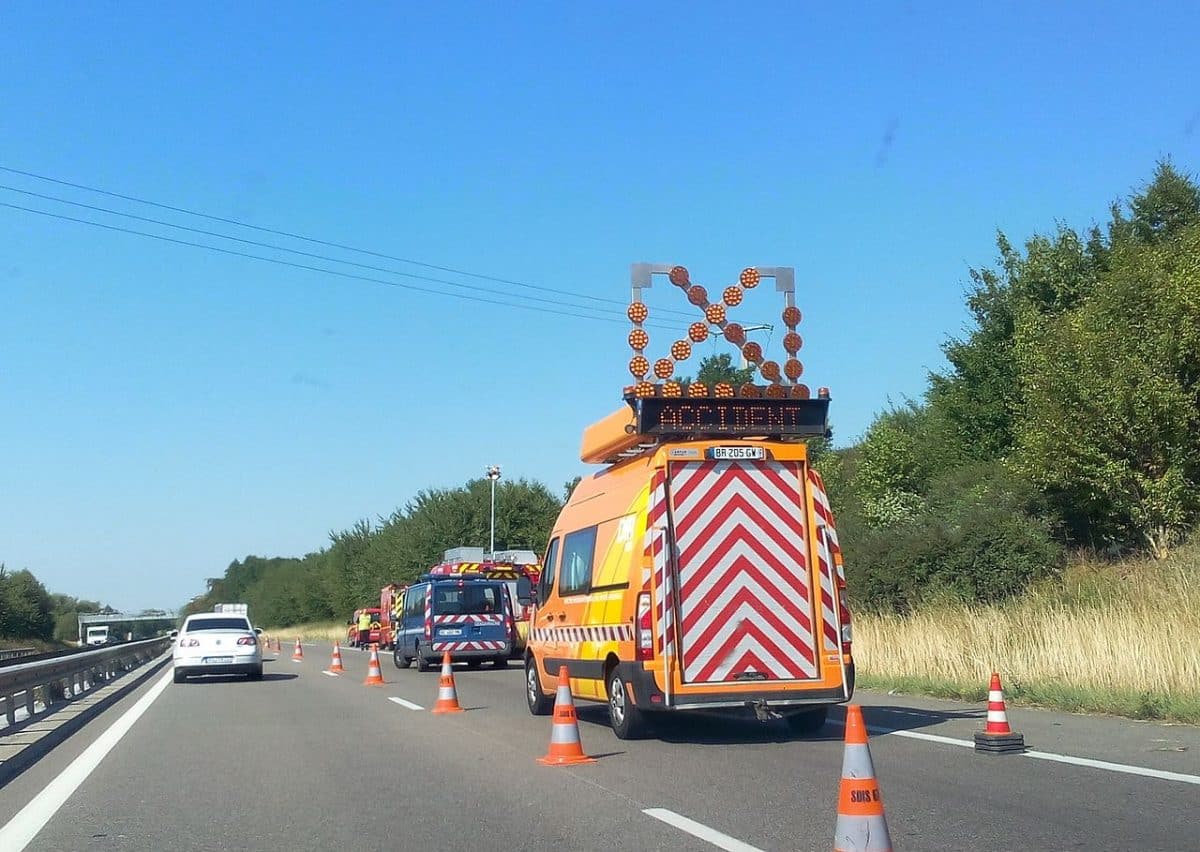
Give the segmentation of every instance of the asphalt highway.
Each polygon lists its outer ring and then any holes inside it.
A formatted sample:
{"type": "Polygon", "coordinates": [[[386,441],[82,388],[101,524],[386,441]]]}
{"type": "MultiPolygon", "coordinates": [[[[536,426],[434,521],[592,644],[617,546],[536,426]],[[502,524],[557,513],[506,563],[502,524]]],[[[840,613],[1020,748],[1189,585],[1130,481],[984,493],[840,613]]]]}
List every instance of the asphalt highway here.
{"type": "MultiPolygon", "coordinates": [[[[41,850],[493,850],[703,850],[830,850],[842,756],[840,713],[814,738],[792,738],[783,723],[703,716],[674,719],[644,741],[620,741],[611,734],[601,706],[580,704],[582,745],[598,762],[564,769],[538,765],[549,744],[550,719],[530,717],[523,698],[521,670],[455,670],[462,715],[434,716],[438,675],[398,670],[381,654],[385,687],[364,687],[367,654],[345,651],[346,675],[327,676],[329,647],[307,646],[302,664],[270,654],[262,683],[222,677],[175,686],[168,666],[0,791],[0,848],[41,850]],[[113,745],[113,726],[128,729],[113,745]]],[[[898,850],[1175,850],[1200,848],[1200,730],[1191,728],[1009,708],[1010,720],[1035,753],[989,757],[969,748],[972,733],[983,726],[981,706],[861,693],[892,839],[898,850]]]]}

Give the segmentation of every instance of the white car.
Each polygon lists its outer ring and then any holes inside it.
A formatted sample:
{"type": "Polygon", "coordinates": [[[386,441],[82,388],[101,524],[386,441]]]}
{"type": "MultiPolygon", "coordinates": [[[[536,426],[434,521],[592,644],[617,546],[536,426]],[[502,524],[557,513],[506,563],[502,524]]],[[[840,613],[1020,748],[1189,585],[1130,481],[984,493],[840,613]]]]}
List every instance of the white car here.
{"type": "Polygon", "coordinates": [[[188,676],[210,674],[247,674],[251,680],[261,680],[263,673],[262,653],[256,629],[252,627],[247,617],[243,615],[220,613],[198,613],[188,617],[175,638],[173,650],[174,683],[182,683],[188,676]]]}

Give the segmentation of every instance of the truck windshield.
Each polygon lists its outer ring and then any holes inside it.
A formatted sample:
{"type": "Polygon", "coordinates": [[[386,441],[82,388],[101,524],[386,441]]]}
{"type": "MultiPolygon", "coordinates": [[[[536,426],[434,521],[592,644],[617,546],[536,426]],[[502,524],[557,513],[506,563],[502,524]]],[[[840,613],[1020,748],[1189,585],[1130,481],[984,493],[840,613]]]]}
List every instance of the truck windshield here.
{"type": "Polygon", "coordinates": [[[471,585],[462,587],[452,586],[435,588],[433,599],[433,613],[437,615],[498,614],[502,612],[501,588],[498,584],[485,586],[471,585]]]}

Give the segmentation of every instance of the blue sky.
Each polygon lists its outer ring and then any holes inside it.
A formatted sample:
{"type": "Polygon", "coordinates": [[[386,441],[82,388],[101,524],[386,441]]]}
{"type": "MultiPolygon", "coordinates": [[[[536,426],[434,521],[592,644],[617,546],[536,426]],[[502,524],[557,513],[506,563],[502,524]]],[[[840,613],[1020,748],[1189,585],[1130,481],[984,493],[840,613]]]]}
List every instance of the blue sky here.
{"type": "MultiPolygon", "coordinates": [[[[947,335],[962,331],[967,268],[992,262],[997,228],[1019,241],[1060,221],[1080,227],[1103,218],[1110,202],[1148,179],[1159,156],[1200,171],[1200,63],[1194,46],[1200,15],[1190,4],[881,4],[851,13],[786,4],[475,4],[5,4],[0,17],[0,165],[414,260],[603,298],[626,299],[631,261],[683,263],[711,290],[731,282],[746,264],[796,267],[807,382],[832,388],[838,439],[852,441],[889,402],[920,394],[947,335]]],[[[467,301],[228,256],[0,208],[0,561],[33,570],[51,589],[131,607],[181,605],[237,556],[310,552],[357,519],[387,514],[423,487],[460,485],[490,463],[555,487],[585,469],[576,456],[582,427],[617,407],[627,359],[626,325],[467,301]]],[[[506,303],[530,295],[621,312],[623,308],[296,243],[0,171],[0,185],[491,289],[506,303]]],[[[0,202],[288,258],[22,195],[3,189],[0,202]]],[[[763,287],[738,312],[747,323],[776,320],[778,298],[763,287]]],[[[664,287],[648,299],[656,319],[689,307],[664,287]]],[[[404,277],[291,258],[404,284],[404,277]]],[[[650,345],[666,348],[675,335],[659,328],[650,345]]],[[[767,350],[781,354],[779,330],[767,350]]]]}

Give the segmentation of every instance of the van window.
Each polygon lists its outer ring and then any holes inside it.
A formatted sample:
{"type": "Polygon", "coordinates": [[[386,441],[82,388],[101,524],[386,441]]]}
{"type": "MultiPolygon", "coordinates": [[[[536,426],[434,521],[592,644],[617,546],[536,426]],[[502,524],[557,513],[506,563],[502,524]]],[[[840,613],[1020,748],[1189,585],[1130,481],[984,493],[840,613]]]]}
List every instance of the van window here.
{"type": "Polygon", "coordinates": [[[597,532],[597,528],[594,526],[566,535],[564,539],[562,562],[559,575],[559,596],[566,596],[583,593],[589,591],[597,532]]]}
{"type": "Polygon", "coordinates": [[[559,539],[555,538],[549,544],[539,581],[537,602],[539,606],[547,601],[553,589],[559,546],[559,539]]]}
{"type": "Polygon", "coordinates": [[[503,612],[501,585],[435,586],[433,598],[433,615],[443,615],[499,614],[503,612]]]}
{"type": "Polygon", "coordinates": [[[423,617],[425,591],[426,587],[422,586],[420,587],[412,587],[406,592],[404,610],[404,614],[406,618],[423,617]]]}

